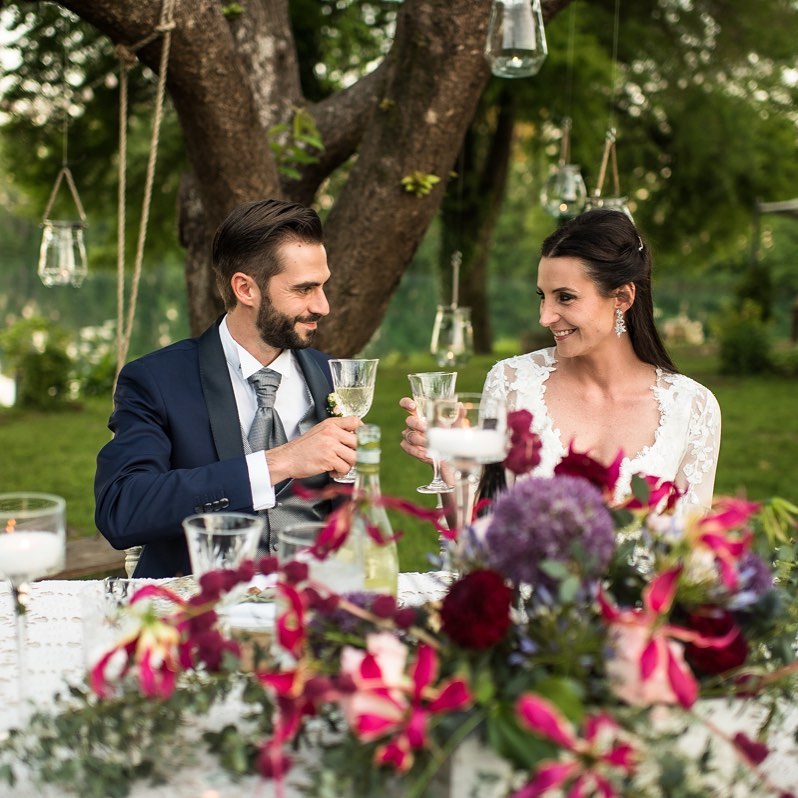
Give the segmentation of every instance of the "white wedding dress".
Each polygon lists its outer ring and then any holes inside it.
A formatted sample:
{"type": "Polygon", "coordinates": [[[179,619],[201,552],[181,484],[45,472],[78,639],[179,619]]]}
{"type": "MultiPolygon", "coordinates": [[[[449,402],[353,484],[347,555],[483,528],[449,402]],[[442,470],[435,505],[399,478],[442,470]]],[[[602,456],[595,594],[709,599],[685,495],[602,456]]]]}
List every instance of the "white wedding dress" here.
{"type": "MultiPolygon", "coordinates": [[[[657,368],[655,381],[651,388],[659,407],[660,417],[653,442],[631,457],[625,457],[622,463],[615,497],[618,501],[629,494],[632,476],[636,474],[653,476],[675,482],[685,492],[680,501],[680,509],[711,506],[720,440],[721,421],[720,408],[714,396],[708,389],[685,375],[665,372],[657,368]]],[[[499,361],[487,375],[484,391],[504,398],[508,410],[528,409],[533,415],[532,429],[540,436],[542,444],[541,461],[532,476],[552,476],[555,465],[567,454],[569,442],[562,440],[549,415],[545,400],[546,386],[549,375],[556,370],[557,362],[553,347],[499,361]]]]}

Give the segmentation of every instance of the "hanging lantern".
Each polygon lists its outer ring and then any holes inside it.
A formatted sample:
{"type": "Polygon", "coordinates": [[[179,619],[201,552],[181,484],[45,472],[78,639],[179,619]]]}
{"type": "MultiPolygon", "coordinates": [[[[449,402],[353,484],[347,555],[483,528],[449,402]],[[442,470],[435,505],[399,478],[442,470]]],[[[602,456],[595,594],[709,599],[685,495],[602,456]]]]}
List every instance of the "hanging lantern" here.
{"type": "Polygon", "coordinates": [[[43,232],[38,267],[38,273],[44,285],[50,287],[56,285],[71,285],[79,288],[88,273],[84,236],[85,224],[78,222],[46,220],[42,222],[43,232]]]}
{"type": "Polygon", "coordinates": [[[58,175],[46,207],[41,225],[43,230],[38,266],[38,274],[44,285],[50,287],[56,285],[71,285],[79,288],[88,273],[86,250],[84,240],[84,231],[87,227],[85,214],[73,179],[69,169],[65,164],[58,175]],[[53,220],[49,218],[62,179],[66,180],[78,213],[79,220],[53,220]]]}
{"type": "Polygon", "coordinates": [[[627,203],[627,198],[620,195],[619,176],[616,149],[616,137],[614,129],[610,129],[606,135],[605,144],[596,188],[586,202],[585,211],[600,208],[622,212],[634,223],[633,217],[627,203]],[[602,192],[608,164],[612,164],[614,195],[603,197],[602,192]]]}
{"type": "Polygon", "coordinates": [[[439,304],[435,317],[430,347],[430,351],[439,367],[446,369],[463,366],[468,362],[473,352],[473,329],[471,321],[471,309],[467,307],[445,306],[439,304]]]}
{"type": "Polygon", "coordinates": [[[473,353],[473,332],[470,307],[458,307],[459,291],[459,275],[462,262],[462,253],[457,249],[451,255],[452,281],[451,305],[438,305],[432,331],[430,351],[439,367],[448,369],[465,365],[473,353]]]}
{"type": "Polygon", "coordinates": [[[540,0],[494,0],[492,8],[485,51],[486,58],[494,75],[506,78],[521,78],[535,75],[540,69],[547,55],[547,46],[540,5],[540,0]]]}
{"type": "Polygon", "coordinates": [[[563,219],[571,218],[578,215],[584,210],[587,199],[587,190],[579,165],[568,163],[570,146],[570,134],[571,120],[567,117],[563,122],[560,155],[557,165],[552,165],[547,179],[541,192],[541,204],[547,212],[556,218],[563,219]]]}

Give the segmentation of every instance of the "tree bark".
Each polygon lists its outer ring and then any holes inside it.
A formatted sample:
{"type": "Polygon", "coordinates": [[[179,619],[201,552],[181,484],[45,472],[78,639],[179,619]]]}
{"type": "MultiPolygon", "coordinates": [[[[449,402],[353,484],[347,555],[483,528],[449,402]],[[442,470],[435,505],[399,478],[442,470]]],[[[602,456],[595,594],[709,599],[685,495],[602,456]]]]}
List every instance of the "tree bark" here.
{"type": "MultiPolygon", "coordinates": [[[[298,181],[282,181],[268,143],[269,127],[288,120],[295,109],[304,107],[287,0],[249,0],[241,17],[228,22],[218,0],[179,1],[176,7],[166,85],[182,128],[194,182],[181,193],[180,232],[187,249],[186,277],[192,331],[197,332],[215,318],[220,306],[211,275],[209,242],[218,225],[238,203],[265,196],[290,197],[309,204],[324,180],[343,163],[351,160],[351,169],[325,224],[325,236],[333,278],[328,288],[332,312],[323,324],[319,345],[343,357],[359,352],[379,326],[392,294],[439,207],[449,174],[488,77],[483,51],[491,4],[488,0],[407,0],[400,6],[392,49],[378,68],[352,86],[315,105],[308,106],[326,145],[318,163],[307,166],[298,181]],[[401,180],[414,172],[440,179],[428,194],[418,196],[405,190],[401,180]]],[[[109,36],[113,43],[131,48],[157,29],[162,0],[62,0],[62,4],[109,36]]],[[[142,63],[157,71],[161,38],[135,51],[142,63]]],[[[546,17],[558,11],[571,0],[549,0],[543,4],[546,17]]]]}

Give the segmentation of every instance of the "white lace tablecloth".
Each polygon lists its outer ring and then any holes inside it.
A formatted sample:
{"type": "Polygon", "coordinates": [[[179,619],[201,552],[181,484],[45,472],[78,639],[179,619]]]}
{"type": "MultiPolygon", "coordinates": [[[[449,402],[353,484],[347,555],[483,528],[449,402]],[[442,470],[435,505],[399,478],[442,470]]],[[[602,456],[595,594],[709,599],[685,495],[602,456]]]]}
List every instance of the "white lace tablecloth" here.
{"type": "MultiPolygon", "coordinates": [[[[68,682],[80,682],[84,679],[86,656],[86,625],[84,618],[88,608],[102,595],[102,581],[80,580],[62,581],[52,580],[31,584],[27,616],[27,691],[38,706],[46,707],[68,682]]],[[[181,774],[179,783],[161,787],[137,786],[132,798],[258,798],[272,796],[272,785],[253,778],[234,785],[204,756],[207,772],[201,765],[181,774]]],[[[3,581],[0,585],[0,734],[18,722],[18,695],[15,621],[10,588],[3,581]]],[[[434,574],[404,573],[399,576],[399,592],[402,603],[416,605],[443,594],[445,586],[434,574]]],[[[62,798],[63,790],[48,791],[24,783],[11,790],[0,782],[0,796],[6,798],[62,798]]],[[[235,707],[227,707],[221,711],[236,715],[235,707]]],[[[179,581],[184,589],[186,579],[179,581]]],[[[286,798],[295,794],[288,790],[286,798]]]]}
{"type": "MultiPolygon", "coordinates": [[[[93,600],[102,594],[103,582],[87,581],[44,581],[32,585],[28,613],[28,690],[38,705],[46,707],[56,693],[70,681],[83,681],[85,670],[86,613],[93,600]]],[[[253,777],[234,784],[215,763],[212,757],[202,756],[196,765],[180,771],[173,782],[165,786],[136,785],[130,798],[271,798],[274,794],[273,784],[253,777]]],[[[6,584],[0,586],[0,735],[16,723],[18,716],[15,624],[10,593],[6,584]]],[[[798,723],[798,709],[794,705],[789,711],[783,734],[778,739],[769,741],[775,748],[766,761],[766,769],[771,779],[785,790],[798,788],[798,749],[794,737],[798,723]]],[[[442,596],[446,586],[437,574],[406,573],[399,576],[399,599],[406,604],[417,605],[442,596]]],[[[715,722],[727,732],[744,731],[752,735],[763,715],[757,706],[743,716],[715,702],[701,702],[702,715],[711,712],[715,722]]],[[[24,782],[11,789],[0,782],[0,795],[4,798],[64,798],[63,790],[43,788],[24,782]]],[[[236,720],[239,707],[229,702],[207,720],[216,726],[236,720]]],[[[686,739],[685,744],[696,751],[704,742],[698,739],[686,739]]],[[[288,786],[284,798],[299,798],[299,794],[288,786]]],[[[452,786],[452,798],[461,798],[459,790],[452,786]]],[[[744,798],[751,793],[744,790],[733,794],[744,798]]],[[[182,590],[186,585],[185,580],[180,580],[182,590]]]]}

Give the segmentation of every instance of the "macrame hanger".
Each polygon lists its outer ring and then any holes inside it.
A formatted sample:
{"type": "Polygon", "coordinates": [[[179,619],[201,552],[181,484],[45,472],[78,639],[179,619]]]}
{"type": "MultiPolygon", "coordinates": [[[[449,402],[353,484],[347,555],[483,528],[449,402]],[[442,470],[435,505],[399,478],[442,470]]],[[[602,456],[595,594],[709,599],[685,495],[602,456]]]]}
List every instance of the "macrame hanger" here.
{"type": "Polygon", "coordinates": [[[118,172],[118,204],[119,210],[117,244],[117,377],[126,359],[130,343],[135,315],[150,210],[165,92],[172,31],[175,27],[174,14],[177,0],[163,0],[159,24],[147,37],[132,45],[117,45],[116,50],[120,63],[119,163],[118,172]],[[136,63],[136,52],[160,36],[162,40],[156,98],[138,237],[126,321],[124,315],[124,297],[126,202],[127,137],[128,113],[128,72],[136,63]]]}

